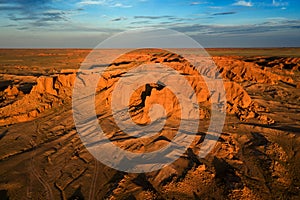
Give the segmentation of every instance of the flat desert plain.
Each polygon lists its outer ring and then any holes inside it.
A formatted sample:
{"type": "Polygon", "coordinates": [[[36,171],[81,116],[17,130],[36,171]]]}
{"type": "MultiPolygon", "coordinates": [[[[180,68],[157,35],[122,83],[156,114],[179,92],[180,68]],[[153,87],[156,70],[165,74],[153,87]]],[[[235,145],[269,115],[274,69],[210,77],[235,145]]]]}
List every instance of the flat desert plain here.
{"type": "MultiPolygon", "coordinates": [[[[147,49],[130,52],[121,56],[109,65],[99,82],[96,90],[95,107],[98,121],[110,142],[124,150],[138,153],[155,151],[168,145],[175,136],[180,120],[181,109],[177,98],[168,88],[156,83],[151,83],[140,87],[130,96],[129,109],[131,118],[136,124],[147,125],[152,122],[148,115],[152,104],[158,103],[166,109],[167,117],[163,129],[150,137],[138,138],[130,136],[120,130],[112,117],[111,100],[115,84],[131,69],[143,63],[161,63],[176,70],[185,77],[195,91],[199,107],[199,119],[200,125],[193,141],[184,153],[174,162],[160,170],[144,173],[130,173],[113,169],[100,162],[91,155],[81,140],[75,126],[72,113],[72,90],[79,67],[91,50],[86,49],[0,49],[0,199],[170,199],[300,199],[300,48],[282,48],[280,49],[207,49],[218,69],[223,80],[226,93],[226,118],[222,133],[211,152],[204,158],[197,157],[211,118],[210,101],[213,95],[209,93],[203,81],[193,66],[182,57],[174,53],[156,49],[147,49]]],[[[209,71],[203,71],[204,76],[210,76],[209,71]]]]}

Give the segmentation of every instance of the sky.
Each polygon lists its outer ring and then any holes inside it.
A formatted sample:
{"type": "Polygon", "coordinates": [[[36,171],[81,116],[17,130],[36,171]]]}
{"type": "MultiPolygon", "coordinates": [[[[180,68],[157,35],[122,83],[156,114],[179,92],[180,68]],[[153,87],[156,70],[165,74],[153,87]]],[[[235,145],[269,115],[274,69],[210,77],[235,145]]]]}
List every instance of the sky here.
{"type": "Polygon", "coordinates": [[[0,48],[93,48],[102,41],[118,33],[138,28],[166,28],[181,32],[191,37],[205,47],[300,47],[300,0],[209,0],[193,1],[186,0],[182,1],[170,0],[56,0],[0,0],[0,48]]]}

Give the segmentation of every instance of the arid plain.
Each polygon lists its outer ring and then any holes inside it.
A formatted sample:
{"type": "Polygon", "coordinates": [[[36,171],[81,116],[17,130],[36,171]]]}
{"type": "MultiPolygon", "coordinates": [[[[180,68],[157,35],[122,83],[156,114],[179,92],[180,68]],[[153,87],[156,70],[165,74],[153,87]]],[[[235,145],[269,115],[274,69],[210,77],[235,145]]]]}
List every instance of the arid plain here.
{"type": "Polygon", "coordinates": [[[185,153],[172,164],[158,171],[137,174],[118,171],[106,166],[94,158],[82,143],[74,125],[72,110],[72,90],[77,70],[91,50],[79,49],[0,49],[0,199],[176,199],[299,199],[300,189],[300,48],[283,48],[279,49],[207,49],[218,68],[223,79],[227,100],[226,119],[223,131],[214,148],[204,159],[197,156],[205,135],[210,118],[210,96],[200,78],[191,80],[197,73],[189,63],[178,55],[160,50],[151,49],[133,52],[122,56],[109,66],[114,70],[107,71],[99,83],[96,95],[95,107],[100,125],[112,142],[125,150],[135,152],[155,151],[171,142],[179,123],[176,116],[180,114],[177,100],[168,89],[155,84],[139,88],[132,96],[130,102],[130,115],[137,124],[148,124],[150,119],[146,116],[152,103],[158,103],[164,106],[168,112],[168,119],[163,131],[151,137],[144,139],[134,138],[120,132],[111,115],[110,108],[110,99],[114,85],[127,70],[141,63],[161,63],[169,66],[178,71],[188,79],[196,93],[200,111],[200,125],[195,139],[185,153]]]}

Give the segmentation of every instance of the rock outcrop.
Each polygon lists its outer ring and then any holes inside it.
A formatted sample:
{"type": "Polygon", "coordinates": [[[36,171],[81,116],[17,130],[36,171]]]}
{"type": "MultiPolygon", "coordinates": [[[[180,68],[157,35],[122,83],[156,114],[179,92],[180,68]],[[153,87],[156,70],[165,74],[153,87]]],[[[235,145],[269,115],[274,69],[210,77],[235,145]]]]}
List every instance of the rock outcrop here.
{"type": "MultiPolygon", "coordinates": [[[[23,98],[10,105],[0,108],[2,115],[1,123],[13,123],[18,122],[18,118],[25,122],[28,115],[28,121],[54,105],[70,101],[72,94],[72,89],[76,76],[76,70],[62,70],[61,74],[49,76],[42,76],[38,78],[30,93],[23,98]]],[[[232,58],[214,57],[214,60],[218,66],[224,79],[224,86],[226,91],[227,105],[227,112],[238,116],[241,121],[260,116],[257,112],[257,106],[252,106],[254,105],[250,97],[239,83],[246,81],[261,83],[268,83],[275,84],[276,81],[283,80],[289,82],[293,81],[287,78],[263,70],[256,64],[246,62],[232,58]]],[[[126,71],[139,64],[143,63],[154,63],[159,62],[176,70],[182,74],[188,81],[195,92],[198,102],[203,106],[200,110],[201,119],[209,117],[209,102],[211,97],[203,77],[183,58],[171,53],[165,53],[158,61],[155,57],[159,54],[155,53],[149,52],[145,53],[136,57],[134,53],[127,55],[123,58],[121,57],[110,66],[111,69],[105,72],[99,82],[99,91],[106,90],[107,97],[103,97],[109,99],[113,90],[113,86],[126,71]],[[123,59],[127,59],[125,63],[123,59]]],[[[160,104],[167,108],[172,104],[174,109],[177,101],[176,97],[165,88],[158,89],[154,88],[152,94],[147,97],[143,103],[151,104],[155,102],[160,104]]],[[[140,90],[132,100],[133,104],[142,105],[140,97],[143,90],[140,90]]],[[[19,94],[17,87],[7,88],[6,93],[11,96],[19,94]]],[[[205,76],[215,77],[209,70],[202,69],[205,76]]],[[[149,106],[145,106],[138,108],[149,110],[149,106]]]]}
{"type": "Polygon", "coordinates": [[[13,98],[17,96],[17,94],[18,96],[20,92],[17,87],[13,86],[9,86],[8,88],[4,90],[4,94],[9,98],[13,98]]]}
{"type": "Polygon", "coordinates": [[[246,62],[242,60],[225,57],[213,57],[213,59],[217,66],[218,66],[223,78],[225,78],[235,82],[239,82],[240,83],[245,81],[249,81],[257,83],[263,83],[274,84],[281,80],[289,83],[293,83],[293,79],[292,79],[288,77],[277,74],[275,74],[271,72],[266,69],[262,69],[258,64],[250,62],[246,62]]]}
{"type": "Polygon", "coordinates": [[[34,92],[41,93],[41,94],[45,93],[53,95],[57,95],[57,91],[54,88],[54,81],[55,81],[53,77],[39,77],[37,80],[37,85],[33,87],[32,92],[34,92]]]}
{"type": "MultiPolygon", "coordinates": [[[[0,121],[0,125],[13,124],[19,122],[24,122],[35,118],[46,110],[53,107],[57,105],[61,105],[65,102],[70,101],[72,93],[72,88],[75,78],[76,74],[62,75],[58,74],[58,75],[47,77],[42,76],[38,78],[36,84],[32,89],[29,94],[25,95],[20,99],[12,103],[1,108],[0,109],[1,116],[0,121]]],[[[19,90],[15,87],[9,87],[3,92],[9,96],[15,96],[19,94],[19,90]]]]}

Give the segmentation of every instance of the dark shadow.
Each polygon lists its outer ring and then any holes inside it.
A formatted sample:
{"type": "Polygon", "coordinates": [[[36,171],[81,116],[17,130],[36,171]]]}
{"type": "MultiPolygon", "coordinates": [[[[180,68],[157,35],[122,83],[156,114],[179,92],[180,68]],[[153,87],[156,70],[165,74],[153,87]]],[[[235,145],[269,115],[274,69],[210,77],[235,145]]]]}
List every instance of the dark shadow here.
{"type": "Polygon", "coordinates": [[[8,191],[6,190],[0,190],[0,200],[9,200],[8,191]]]}
{"type": "Polygon", "coordinates": [[[181,175],[180,174],[176,180],[178,182],[182,181],[186,176],[189,171],[194,167],[198,167],[198,166],[203,163],[201,162],[196,154],[194,154],[193,150],[190,148],[188,148],[186,152],[188,161],[188,165],[185,169],[181,175]]]}
{"type": "Polygon", "coordinates": [[[113,63],[110,65],[108,66],[117,66],[129,64],[132,62],[130,61],[120,61],[122,62],[117,62],[113,63]]]}
{"type": "Polygon", "coordinates": [[[29,94],[31,91],[34,85],[36,85],[36,83],[23,83],[25,84],[21,84],[18,89],[20,90],[18,91],[21,91],[25,94],[29,94]]]}
{"type": "Polygon", "coordinates": [[[180,62],[181,61],[180,58],[176,58],[178,57],[174,58],[166,58],[162,61],[165,62],[180,62]]]}
{"type": "Polygon", "coordinates": [[[255,126],[266,128],[277,130],[285,131],[289,132],[298,133],[299,135],[300,131],[300,128],[298,127],[296,127],[288,125],[280,125],[274,124],[270,125],[264,124],[248,123],[242,123],[240,124],[255,126]]]}
{"type": "Polygon", "coordinates": [[[218,185],[223,185],[226,189],[226,191],[236,188],[240,188],[239,189],[243,188],[243,184],[241,178],[235,174],[235,169],[228,163],[223,159],[219,159],[221,158],[214,157],[212,164],[215,171],[216,176],[215,176],[217,180],[216,180],[218,185]]]}
{"type": "Polygon", "coordinates": [[[145,101],[147,96],[151,96],[151,94],[153,87],[150,86],[150,84],[146,84],[145,89],[146,90],[142,92],[141,97],[142,102],[141,103],[138,107],[144,107],[145,105],[145,101]]]}
{"type": "Polygon", "coordinates": [[[280,80],[280,82],[289,86],[296,88],[296,84],[294,84],[284,81],[280,80]]]}
{"type": "Polygon", "coordinates": [[[254,139],[252,139],[249,141],[252,145],[257,146],[266,146],[269,142],[262,134],[255,132],[251,132],[251,134],[253,138],[254,139]]]}
{"type": "Polygon", "coordinates": [[[115,183],[118,183],[123,179],[125,174],[128,174],[124,172],[117,172],[117,174],[116,172],[108,182],[107,184],[111,185],[110,186],[109,190],[105,195],[105,197],[107,197],[111,195],[114,190],[118,187],[118,184],[115,183]]]}
{"type": "MultiPolygon", "coordinates": [[[[146,99],[149,95],[150,98],[151,94],[153,88],[154,90],[154,88],[160,91],[161,90],[166,86],[163,83],[159,82],[157,82],[155,86],[151,86],[150,84],[146,84],[145,87],[145,91],[142,92],[140,97],[142,101],[141,102],[139,105],[135,106],[134,107],[133,112],[137,112],[136,111],[141,109],[145,107],[145,103],[146,99]]],[[[131,108],[132,110],[132,107],[131,108]]]]}
{"type": "Polygon", "coordinates": [[[137,185],[142,187],[144,191],[153,191],[154,193],[158,193],[157,192],[153,186],[147,179],[146,175],[143,173],[140,174],[134,179],[131,181],[137,185]]]}
{"type": "Polygon", "coordinates": [[[0,91],[2,91],[6,89],[9,85],[12,85],[13,81],[9,80],[3,80],[5,81],[0,81],[0,91]]]}
{"type": "Polygon", "coordinates": [[[91,66],[87,69],[91,69],[102,68],[107,67],[110,65],[108,64],[100,64],[96,65],[96,64],[91,66]]]}
{"type": "Polygon", "coordinates": [[[8,132],[8,130],[5,130],[4,132],[0,134],[0,140],[4,137],[5,137],[8,132]]]}
{"type": "Polygon", "coordinates": [[[130,195],[126,197],[121,199],[122,200],[136,200],[136,199],[131,193],[130,195]]]}
{"type": "Polygon", "coordinates": [[[76,189],[76,190],[71,197],[68,198],[68,200],[84,200],[84,197],[81,191],[81,185],[80,187],[76,189]]]}
{"type": "Polygon", "coordinates": [[[173,142],[171,140],[164,136],[161,136],[157,137],[157,138],[153,140],[153,143],[161,140],[169,142],[173,142]]]}

